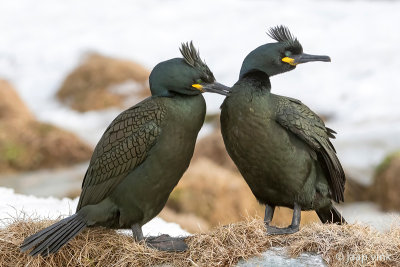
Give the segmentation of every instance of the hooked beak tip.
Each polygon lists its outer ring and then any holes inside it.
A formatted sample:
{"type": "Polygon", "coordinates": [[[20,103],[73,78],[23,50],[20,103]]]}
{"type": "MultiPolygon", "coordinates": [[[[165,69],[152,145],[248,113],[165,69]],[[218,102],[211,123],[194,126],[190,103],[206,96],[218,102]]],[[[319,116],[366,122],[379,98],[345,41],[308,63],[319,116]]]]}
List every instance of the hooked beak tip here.
{"type": "Polygon", "coordinates": [[[312,55],[303,53],[295,57],[294,58],[294,62],[295,64],[299,64],[303,63],[320,61],[323,62],[331,62],[331,58],[328,56],[316,55],[312,55]]]}
{"type": "Polygon", "coordinates": [[[230,94],[231,90],[231,88],[220,83],[216,82],[212,83],[203,85],[203,88],[202,88],[204,92],[210,92],[219,94],[227,96],[230,94]]]}

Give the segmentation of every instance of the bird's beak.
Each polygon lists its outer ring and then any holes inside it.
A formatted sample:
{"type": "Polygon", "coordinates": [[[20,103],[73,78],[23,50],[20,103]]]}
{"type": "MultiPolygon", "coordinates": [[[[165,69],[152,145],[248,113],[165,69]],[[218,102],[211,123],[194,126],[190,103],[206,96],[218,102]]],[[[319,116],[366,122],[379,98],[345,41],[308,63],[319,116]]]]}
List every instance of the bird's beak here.
{"type": "Polygon", "coordinates": [[[282,61],[287,63],[293,66],[295,66],[298,64],[315,61],[331,62],[331,60],[329,56],[316,55],[312,55],[303,53],[302,54],[296,55],[294,55],[290,57],[286,57],[282,58],[282,61]]]}
{"type": "Polygon", "coordinates": [[[216,82],[212,83],[202,84],[194,84],[191,86],[202,92],[207,92],[216,93],[227,96],[230,94],[231,88],[224,85],[220,83],[216,82]]]}

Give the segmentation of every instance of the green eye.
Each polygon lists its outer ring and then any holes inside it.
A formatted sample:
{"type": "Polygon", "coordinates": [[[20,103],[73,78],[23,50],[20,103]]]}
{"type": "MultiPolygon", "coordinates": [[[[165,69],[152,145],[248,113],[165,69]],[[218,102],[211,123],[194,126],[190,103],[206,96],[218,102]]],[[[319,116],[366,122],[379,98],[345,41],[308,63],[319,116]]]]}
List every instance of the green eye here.
{"type": "Polygon", "coordinates": [[[203,83],[202,79],[198,79],[197,78],[196,83],[199,84],[203,83]]]}
{"type": "Polygon", "coordinates": [[[286,57],[290,57],[292,54],[292,52],[290,51],[285,51],[285,55],[286,57]]]}

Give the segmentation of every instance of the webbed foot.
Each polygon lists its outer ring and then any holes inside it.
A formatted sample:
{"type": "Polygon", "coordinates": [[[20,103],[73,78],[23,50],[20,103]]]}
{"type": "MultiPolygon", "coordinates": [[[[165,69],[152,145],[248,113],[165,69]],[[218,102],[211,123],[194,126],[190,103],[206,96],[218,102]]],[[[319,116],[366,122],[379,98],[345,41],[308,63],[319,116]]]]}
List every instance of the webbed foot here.
{"type": "Polygon", "coordinates": [[[294,204],[294,205],[292,221],[291,225],[285,228],[281,228],[273,226],[269,226],[272,219],[275,207],[274,206],[266,205],[265,216],[264,221],[268,236],[269,235],[290,234],[292,234],[298,232],[301,218],[301,208],[299,204],[295,203],[294,204]]]}
{"type": "Polygon", "coordinates": [[[267,225],[266,227],[268,236],[269,235],[273,235],[288,234],[292,234],[299,231],[299,227],[292,227],[291,225],[285,228],[281,228],[273,226],[271,226],[267,225]]]}
{"type": "Polygon", "coordinates": [[[172,237],[168,235],[164,234],[159,236],[153,237],[149,237],[145,239],[146,245],[152,248],[154,248],[162,251],[173,252],[182,252],[187,250],[188,248],[187,244],[184,242],[185,238],[186,237],[172,237]]]}

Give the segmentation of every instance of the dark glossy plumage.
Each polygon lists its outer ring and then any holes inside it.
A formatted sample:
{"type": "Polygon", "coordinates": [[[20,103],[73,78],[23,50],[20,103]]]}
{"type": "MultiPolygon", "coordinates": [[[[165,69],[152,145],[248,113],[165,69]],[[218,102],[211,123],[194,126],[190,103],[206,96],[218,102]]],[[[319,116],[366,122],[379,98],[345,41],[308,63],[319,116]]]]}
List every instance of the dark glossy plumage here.
{"type": "Polygon", "coordinates": [[[141,164],[146,158],[148,153],[156,142],[158,137],[161,132],[161,124],[166,114],[166,110],[162,101],[153,99],[152,101],[144,101],[134,106],[120,114],[108,127],[98,143],[94,151],[87,171],[82,184],[82,191],[77,208],[77,212],[81,207],[92,204],[96,204],[109,194],[132,169],[141,164]]]}
{"type": "Polygon", "coordinates": [[[293,133],[299,138],[308,144],[315,154],[311,153],[314,160],[320,160],[324,169],[327,169],[329,174],[327,178],[331,188],[332,198],[337,202],[344,201],[344,193],[345,175],[342,167],[337,157],[336,152],[329,138],[335,138],[334,134],[337,133],[326,126],[319,116],[312,111],[298,100],[286,97],[276,97],[277,104],[276,117],[276,121],[282,126],[293,133]]]}
{"type": "MultiPolygon", "coordinates": [[[[181,49],[184,59],[176,58],[158,64],[153,70],[149,78],[152,96],[123,112],[111,123],[96,146],[82,184],[82,191],[76,213],[25,239],[21,247],[22,252],[34,248],[29,254],[45,256],[55,252],[86,227],[101,226],[112,228],[131,228],[136,242],[144,239],[141,227],[159,213],[165,205],[169,195],[187,168],[192,157],[197,136],[205,117],[206,107],[202,92],[211,91],[227,95],[225,88],[216,83],[213,74],[201,60],[192,43],[183,45],[181,49]]],[[[162,236],[145,239],[149,246],[168,251],[180,251],[187,248],[182,239],[162,236]]]]}
{"type": "Polygon", "coordinates": [[[329,138],[334,138],[334,131],[326,127],[323,121],[311,110],[298,100],[270,93],[271,86],[269,78],[273,75],[293,70],[297,64],[312,61],[330,61],[329,57],[303,54],[301,45],[293,36],[286,27],[281,26],[272,29],[269,35],[279,42],[266,44],[252,51],[245,59],[241,69],[239,81],[232,87],[230,96],[226,98],[221,108],[221,129],[227,151],[235,163],[256,197],[260,202],[267,205],[265,221],[269,232],[273,234],[297,232],[300,219],[300,210],[316,210],[322,222],[340,222],[344,221],[332,204],[331,200],[338,202],[343,200],[345,177],[342,167],[337,157],[336,152],[329,138]],[[283,229],[275,228],[269,226],[275,206],[284,206],[295,209],[295,215],[291,226],[283,229]]]}

